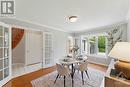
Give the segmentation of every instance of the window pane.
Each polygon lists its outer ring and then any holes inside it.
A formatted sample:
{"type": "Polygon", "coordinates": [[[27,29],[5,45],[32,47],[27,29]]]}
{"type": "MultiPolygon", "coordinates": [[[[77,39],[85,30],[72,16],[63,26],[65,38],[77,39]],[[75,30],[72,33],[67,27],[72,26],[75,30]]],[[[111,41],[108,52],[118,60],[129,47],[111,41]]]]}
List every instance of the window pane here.
{"type": "Polygon", "coordinates": [[[4,31],[4,46],[7,47],[9,42],[8,43],[9,39],[8,28],[5,28],[4,31]]]}
{"type": "Polygon", "coordinates": [[[0,80],[4,79],[3,78],[3,71],[0,71],[0,80]]]}
{"type": "Polygon", "coordinates": [[[0,62],[0,70],[3,69],[3,59],[1,59],[0,62]]]}
{"type": "Polygon", "coordinates": [[[96,37],[95,36],[90,38],[89,37],[90,49],[90,54],[96,54],[96,37]]]}
{"type": "Polygon", "coordinates": [[[8,67],[9,65],[9,59],[7,58],[5,59],[4,60],[4,68],[8,67]]]}
{"type": "Polygon", "coordinates": [[[86,51],[86,40],[82,40],[83,46],[83,51],[86,51]]]}
{"type": "Polygon", "coordinates": [[[2,28],[4,27],[0,26],[0,36],[3,36],[3,29],[2,28]]]}
{"type": "Polygon", "coordinates": [[[0,48],[0,59],[3,58],[3,48],[0,48]]]}
{"type": "Polygon", "coordinates": [[[106,41],[105,36],[99,36],[98,39],[98,48],[100,53],[105,53],[106,45],[106,41]]]}
{"type": "Polygon", "coordinates": [[[5,79],[8,75],[9,77],[9,68],[5,68],[7,69],[4,69],[4,77],[5,79]]]}
{"type": "Polygon", "coordinates": [[[3,47],[3,37],[0,37],[0,47],[3,47]]]}
{"type": "Polygon", "coordinates": [[[10,49],[6,48],[4,50],[4,57],[8,57],[9,55],[9,50],[10,49]]]}

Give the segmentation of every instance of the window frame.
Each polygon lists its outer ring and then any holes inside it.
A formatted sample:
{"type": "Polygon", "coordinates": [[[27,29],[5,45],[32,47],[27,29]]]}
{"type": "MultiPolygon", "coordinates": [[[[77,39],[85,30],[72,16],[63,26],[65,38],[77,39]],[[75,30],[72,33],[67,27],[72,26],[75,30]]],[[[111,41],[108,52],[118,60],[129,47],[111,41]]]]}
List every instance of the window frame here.
{"type": "MultiPolygon", "coordinates": [[[[86,38],[84,37],[89,38],[85,40],[87,41],[86,42],[88,46],[86,47],[89,47],[85,50],[87,50],[87,55],[91,56],[95,56],[107,58],[108,52],[108,43],[107,34],[106,33],[102,33],[100,34],[96,34],[84,36],[82,36],[82,38],[86,38]],[[101,36],[105,36],[105,51],[104,55],[97,54],[99,53],[98,44],[98,37],[101,36]],[[90,45],[89,40],[90,37],[94,37],[95,35],[96,39],[96,50],[95,48],[96,52],[95,54],[90,54],[90,45]]],[[[82,53],[85,53],[83,52],[84,50],[84,45],[83,47],[84,43],[82,41],[85,39],[81,39],[81,46],[82,44],[81,48],[82,46],[81,50],[82,48],[82,53]]]]}
{"type": "MultiPolygon", "coordinates": [[[[102,56],[99,54],[98,41],[98,37],[100,36],[104,36],[105,38],[105,54],[104,52],[105,55],[102,55],[104,56],[107,56],[108,54],[107,47],[108,49],[107,44],[108,46],[108,41],[105,34],[97,34],[99,35],[92,35],[89,37],[94,37],[95,36],[96,38],[96,54],[90,54],[90,50],[89,53],[89,55],[95,55],[102,56]]],[[[90,43],[88,44],[90,45],[90,43]]],[[[91,46],[89,46],[89,47],[90,47],[91,46]]]]}

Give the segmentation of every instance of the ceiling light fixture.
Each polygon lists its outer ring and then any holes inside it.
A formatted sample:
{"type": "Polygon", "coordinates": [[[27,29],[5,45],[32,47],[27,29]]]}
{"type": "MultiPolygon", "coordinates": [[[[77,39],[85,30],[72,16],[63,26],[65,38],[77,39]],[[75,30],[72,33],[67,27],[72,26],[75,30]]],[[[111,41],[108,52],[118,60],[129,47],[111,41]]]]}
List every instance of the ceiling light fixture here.
{"type": "Polygon", "coordinates": [[[78,18],[76,17],[78,16],[70,16],[69,19],[70,22],[76,22],[78,18]]]}

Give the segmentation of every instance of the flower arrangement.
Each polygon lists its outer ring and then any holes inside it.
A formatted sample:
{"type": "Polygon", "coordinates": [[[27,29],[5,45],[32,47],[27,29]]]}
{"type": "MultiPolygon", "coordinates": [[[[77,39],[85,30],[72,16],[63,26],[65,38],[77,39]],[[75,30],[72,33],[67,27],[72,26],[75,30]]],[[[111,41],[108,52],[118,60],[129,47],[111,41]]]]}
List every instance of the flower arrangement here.
{"type": "Polygon", "coordinates": [[[71,50],[73,52],[77,52],[79,48],[77,45],[74,45],[71,50]]]}
{"type": "Polygon", "coordinates": [[[76,45],[75,45],[71,48],[71,52],[73,53],[73,58],[76,58],[76,55],[79,49],[80,48],[76,45]]]}

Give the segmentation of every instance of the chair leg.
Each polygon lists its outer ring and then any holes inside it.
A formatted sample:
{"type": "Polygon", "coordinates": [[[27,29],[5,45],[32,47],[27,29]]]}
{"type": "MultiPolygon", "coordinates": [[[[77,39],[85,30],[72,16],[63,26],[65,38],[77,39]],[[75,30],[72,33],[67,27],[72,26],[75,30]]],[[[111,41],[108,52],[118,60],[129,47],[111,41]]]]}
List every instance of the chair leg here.
{"type": "Polygon", "coordinates": [[[78,72],[79,74],[79,69],[78,72]]]}
{"type": "Polygon", "coordinates": [[[55,81],[54,82],[55,85],[57,78],[59,77],[59,73],[56,77],[55,81]]]}
{"type": "Polygon", "coordinates": [[[58,78],[62,77],[61,76],[60,74],[58,78]]]}
{"type": "Polygon", "coordinates": [[[85,71],[88,78],[89,78],[89,76],[87,70],[85,71]]]}
{"type": "Polygon", "coordinates": [[[74,76],[72,72],[71,74],[71,78],[72,82],[72,87],[74,87],[74,83],[73,76],[74,76]]]}
{"type": "Polygon", "coordinates": [[[64,76],[64,87],[65,87],[65,80],[66,76],[64,76]]]}
{"type": "Polygon", "coordinates": [[[75,74],[76,69],[74,69],[74,73],[72,74],[75,74]]]}
{"type": "Polygon", "coordinates": [[[82,83],[84,86],[84,80],[83,75],[83,71],[81,71],[82,79],[82,83]]]}

